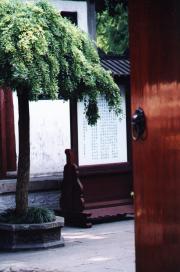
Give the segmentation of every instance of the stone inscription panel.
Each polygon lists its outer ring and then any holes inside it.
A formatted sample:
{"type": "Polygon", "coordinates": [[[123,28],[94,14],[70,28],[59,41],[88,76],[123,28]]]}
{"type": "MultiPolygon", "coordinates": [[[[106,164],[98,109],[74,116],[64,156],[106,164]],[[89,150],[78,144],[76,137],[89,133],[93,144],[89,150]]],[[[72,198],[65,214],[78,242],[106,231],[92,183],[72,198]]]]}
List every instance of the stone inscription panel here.
{"type": "Polygon", "coordinates": [[[84,102],[78,102],[78,139],[79,161],[79,165],[88,165],[101,164],[116,163],[127,162],[127,139],[126,116],[126,111],[125,92],[121,86],[122,100],[122,112],[121,116],[117,116],[113,111],[110,112],[105,98],[101,97],[98,98],[98,105],[100,118],[95,126],[88,125],[86,118],[84,114],[84,102]]]}

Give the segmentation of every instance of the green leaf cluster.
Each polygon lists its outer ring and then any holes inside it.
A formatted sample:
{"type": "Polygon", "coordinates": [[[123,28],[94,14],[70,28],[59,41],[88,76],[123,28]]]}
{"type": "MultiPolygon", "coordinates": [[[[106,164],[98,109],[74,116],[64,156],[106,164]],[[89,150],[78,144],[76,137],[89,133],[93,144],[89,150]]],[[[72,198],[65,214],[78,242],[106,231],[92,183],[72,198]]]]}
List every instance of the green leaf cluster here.
{"type": "Polygon", "coordinates": [[[129,38],[128,31],[128,14],[127,10],[123,5],[122,3],[115,6],[113,14],[112,15],[109,8],[108,8],[102,12],[98,13],[97,16],[97,46],[102,49],[105,53],[110,53],[122,55],[128,47],[128,42],[129,38]]]}
{"type": "Polygon", "coordinates": [[[101,67],[98,55],[94,45],[87,35],[60,15],[54,8],[45,1],[41,0],[35,3],[24,3],[19,0],[1,0],[0,5],[0,85],[9,87],[19,92],[28,91],[29,100],[36,100],[44,97],[52,99],[60,98],[65,100],[72,99],[85,100],[85,110],[87,118],[90,124],[94,124],[98,117],[98,109],[96,100],[99,94],[104,95],[108,103],[110,110],[113,109],[118,114],[120,111],[120,99],[119,88],[114,82],[110,74],[101,67]]]}

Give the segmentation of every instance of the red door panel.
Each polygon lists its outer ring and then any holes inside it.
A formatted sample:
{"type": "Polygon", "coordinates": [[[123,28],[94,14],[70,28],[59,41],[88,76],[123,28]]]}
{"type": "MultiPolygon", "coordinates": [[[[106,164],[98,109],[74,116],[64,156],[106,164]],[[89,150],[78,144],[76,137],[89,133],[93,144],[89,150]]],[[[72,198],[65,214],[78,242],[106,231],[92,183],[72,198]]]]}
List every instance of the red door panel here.
{"type": "Polygon", "coordinates": [[[12,91],[8,89],[2,90],[4,89],[0,89],[0,178],[2,178],[6,177],[7,170],[8,171],[15,171],[16,169],[16,159],[15,142],[14,121],[14,113],[13,102],[12,91]]]}
{"type": "Polygon", "coordinates": [[[135,206],[136,222],[135,226],[136,244],[136,272],[162,272],[173,272],[180,271],[180,179],[180,1],[166,1],[158,0],[154,1],[146,0],[130,0],[129,6],[130,28],[130,49],[132,70],[131,75],[132,113],[139,105],[143,108],[146,116],[147,128],[147,136],[145,140],[141,140],[133,142],[133,164],[135,196],[135,206]]]}

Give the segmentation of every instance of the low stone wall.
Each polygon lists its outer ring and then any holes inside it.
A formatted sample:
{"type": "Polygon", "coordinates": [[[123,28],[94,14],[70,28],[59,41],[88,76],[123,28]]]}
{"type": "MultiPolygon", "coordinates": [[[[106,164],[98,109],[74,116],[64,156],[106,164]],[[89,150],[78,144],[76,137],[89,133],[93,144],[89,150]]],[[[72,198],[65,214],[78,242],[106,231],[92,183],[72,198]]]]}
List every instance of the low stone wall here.
{"type": "MultiPolygon", "coordinates": [[[[52,191],[50,192],[39,192],[29,193],[29,206],[48,207],[46,208],[54,209],[58,209],[59,207],[60,192],[56,191],[52,191]]],[[[10,208],[15,207],[15,194],[7,194],[3,195],[0,195],[0,212],[1,212],[6,209],[10,208]]]]}
{"type": "MultiPolygon", "coordinates": [[[[31,178],[29,186],[29,206],[48,207],[46,208],[54,209],[54,210],[59,208],[59,201],[61,193],[61,189],[62,175],[54,175],[56,176],[37,177],[31,178]]],[[[6,209],[15,207],[15,195],[16,183],[16,179],[6,179],[4,180],[0,180],[0,212],[1,212],[6,209]]]]}

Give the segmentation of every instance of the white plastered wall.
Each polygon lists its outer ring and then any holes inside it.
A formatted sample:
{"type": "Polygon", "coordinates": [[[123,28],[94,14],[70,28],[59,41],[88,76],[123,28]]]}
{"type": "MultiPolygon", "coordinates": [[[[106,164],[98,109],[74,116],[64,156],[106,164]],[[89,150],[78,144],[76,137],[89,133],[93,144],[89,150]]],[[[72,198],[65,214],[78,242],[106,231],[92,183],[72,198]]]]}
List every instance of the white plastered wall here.
{"type": "MultiPolygon", "coordinates": [[[[48,2],[54,6],[58,11],[76,12],[77,12],[78,25],[83,31],[88,32],[88,28],[87,13],[87,2],[85,1],[72,1],[64,0],[66,1],[54,0],[49,0],[48,2]]],[[[24,2],[35,2],[35,0],[24,0],[24,2]]]]}

